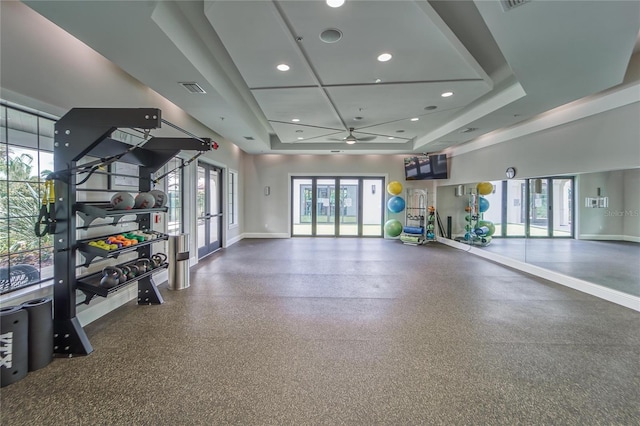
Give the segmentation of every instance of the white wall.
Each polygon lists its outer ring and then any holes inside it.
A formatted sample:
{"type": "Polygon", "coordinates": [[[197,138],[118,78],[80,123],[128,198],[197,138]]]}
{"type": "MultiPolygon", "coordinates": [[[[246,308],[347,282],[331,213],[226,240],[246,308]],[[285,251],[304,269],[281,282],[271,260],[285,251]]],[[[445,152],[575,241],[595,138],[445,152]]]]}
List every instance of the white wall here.
{"type": "Polygon", "coordinates": [[[579,227],[577,237],[581,239],[617,239],[623,235],[623,223],[624,217],[613,213],[624,211],[624,171],[612,171],[608,172],[589,173],[580,175],[578,181],[578,201],[579,227]],[[601,195],[609,198],[609,208],[593,208],[585,207],[584,197],[595,197],[597,193],[597,188],[601,188],[601,195]]]}
{"type": "Polygon", "coordinates": [[[438,185],[464,184],[482,181],[501,180],[505,179],[505,170],[512,165],[517,169],[516,178],[525,178],[576,174],[615,170],[632,169],[640,166],[640,127],[637,122],[640,115],[640,103],[636,102],[631,104],[559,126],[459,155],[453,152],[451,160],[450,179],[440,182],[438,185]]]}
{"type": "MultiPolygon", "coordinates": [[[[246,155],[244,167],[244,187],[245,193],[244,233],[251,236],[277,236],[281,237],[289,235],[290,201],[290,176],[386,176],[388,182],[396,180],[402,183],[405,188],[433,188],[433,181],[423,181],[405,182],[403,155],[274,155],[246,155]],[[264,186],[269,186],[271,190],[268,196],[264,195],[264,186]]],[[[404,213],[392,214],[386,210],[387,218],[395,218],[404,223],[404,213]]],[[[390,198],[385,189],[386,199],[390,198]]]]}

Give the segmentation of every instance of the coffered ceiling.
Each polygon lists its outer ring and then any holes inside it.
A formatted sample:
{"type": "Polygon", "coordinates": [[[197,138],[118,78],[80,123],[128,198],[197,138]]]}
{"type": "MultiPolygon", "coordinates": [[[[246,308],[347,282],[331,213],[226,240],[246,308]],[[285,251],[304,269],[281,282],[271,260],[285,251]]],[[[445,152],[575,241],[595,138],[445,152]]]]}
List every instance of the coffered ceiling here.
{"type": "Polygon", "coordinates": [[[529,1],[511,8],[501,1],[348,0],[336,9],[319,0],[271,1],[204,1],[28,1],[24,2],[248,153],[325,153],[333,151],[352,153],[388,153],[433,152],[464,143],[496,129],[512,126],[562,104],[602,91],[622,82],[640,27],[640,3],[628,1],[529,1]],[[189,93],[180,82],[196,82],[206,93],[189,93]],[[393,56],[384,63],[377,59],[383,52],[393,56]],[[346,144],[351,129],[355,144],[346,144]],[[277,65],[288,65],[288,71],[278,71],[277,65]]]}

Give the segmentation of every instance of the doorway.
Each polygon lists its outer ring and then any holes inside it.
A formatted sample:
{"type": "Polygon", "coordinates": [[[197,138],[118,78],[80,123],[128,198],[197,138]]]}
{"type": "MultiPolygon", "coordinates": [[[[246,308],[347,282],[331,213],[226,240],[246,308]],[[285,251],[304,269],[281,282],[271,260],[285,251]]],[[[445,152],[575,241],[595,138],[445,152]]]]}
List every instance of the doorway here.
{"type": "Polygon", "coordinates": [[[199,162],[197,169],[197,193],[196,197],[197,217],[198,258],[202,258],[215,251],[221,247],[222,229],[223,222],[221,180],[222,170],[210,164],[199,162]]]}
{"type": "Polygon", "coordinates": [[[384,203],[384,177],[293,177],[291,184],[291,192],[292,196],[291,205],[291,236],[326,236],[381,237],[383,233],[384,203]]]}

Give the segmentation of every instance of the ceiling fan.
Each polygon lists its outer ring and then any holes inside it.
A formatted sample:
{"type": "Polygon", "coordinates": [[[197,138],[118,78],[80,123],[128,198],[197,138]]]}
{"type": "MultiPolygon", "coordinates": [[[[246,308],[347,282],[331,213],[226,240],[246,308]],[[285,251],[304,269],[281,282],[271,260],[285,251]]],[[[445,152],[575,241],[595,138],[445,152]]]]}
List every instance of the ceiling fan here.
{"type": "Polygon", "coordinates": [[[345,138],[338,139],[332,138],[332,140],[344,141],[348,144],[354,144],[357,142],[363,142],[370,141],[376,139],[376,136],[372,136],[356,137],[353,134],[353,133],[355,129],[353,127],[349,128],[349,135],[345,138]]]}

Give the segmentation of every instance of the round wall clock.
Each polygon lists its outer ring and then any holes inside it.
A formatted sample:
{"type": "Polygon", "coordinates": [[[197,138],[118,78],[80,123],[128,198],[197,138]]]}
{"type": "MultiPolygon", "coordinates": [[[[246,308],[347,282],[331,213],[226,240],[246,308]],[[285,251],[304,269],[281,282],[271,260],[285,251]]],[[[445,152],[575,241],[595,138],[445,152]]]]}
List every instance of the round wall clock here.
{"type": "Polygon", "coordinates": [[[510,167],[506,169],[506,177],[510,179],[514,178],[516,174],[516,170],[514,167],[510,167]]]}

